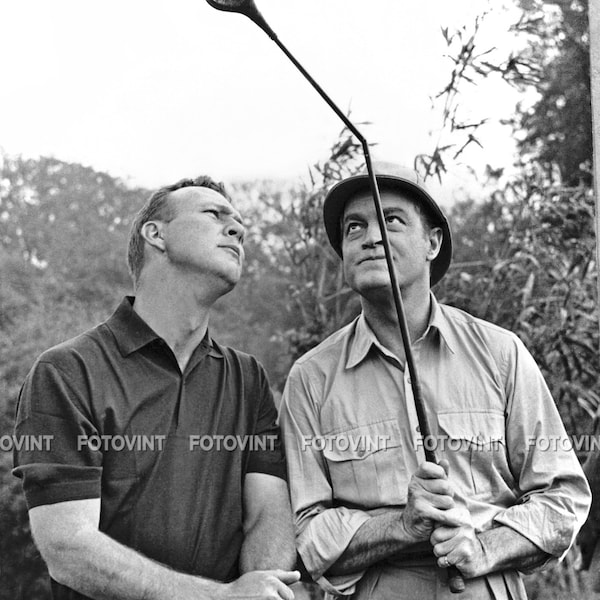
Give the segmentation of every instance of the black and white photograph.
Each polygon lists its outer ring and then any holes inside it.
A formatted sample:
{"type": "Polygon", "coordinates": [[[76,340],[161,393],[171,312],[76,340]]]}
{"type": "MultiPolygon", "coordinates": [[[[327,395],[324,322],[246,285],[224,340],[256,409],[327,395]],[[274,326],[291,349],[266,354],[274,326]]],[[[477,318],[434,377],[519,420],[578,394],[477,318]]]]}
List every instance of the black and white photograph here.
{"type": "Polygon", "coordinates": [[[87,0],[0,0],[2,72],[0,100],[0,600],[600,600],[600,208],[600,0],[432,0],[410,3],[393,0],[87,0]]]}

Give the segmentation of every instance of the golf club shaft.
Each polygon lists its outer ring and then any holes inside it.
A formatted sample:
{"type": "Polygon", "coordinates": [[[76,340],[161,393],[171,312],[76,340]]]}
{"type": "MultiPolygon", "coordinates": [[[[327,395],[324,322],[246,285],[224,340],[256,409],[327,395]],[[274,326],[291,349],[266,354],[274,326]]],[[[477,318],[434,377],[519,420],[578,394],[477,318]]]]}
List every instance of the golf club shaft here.
{"type": "MultiPolygon", "coordinates": [[[[378,222],[380,228],[387,265],[390,275],[392,292],[409,373],[416,409],[420,432],[423,438],[429,438],[431,434],[429,425],[424,408],[420,383],[415,366],[408,327],[401,294],[391,252],[391,248],[382,207],[379,189],[373,168],[368,143],[364,136],[340,109],[276,36],[270,36],[291,61],[311,84],[360,142],[362,147],[378,222]]],[[[425,455],[427,461],[437,463],[434,452],[425,444],[425,455]]]]}
{"type": "MultiPolygon", "coordinates": [[[[381,234],[387,266],[390,276],[392,293],[408,369],[410,383],[413,394],[420,434],[425,441],[431,439],[431,431],[425,410],[420,382],[414,360],[408,326],[396,271],[393,262],[390,243],[382,207],[379,189],[373,168],[367,140],[357,128],[339,108],[322,88],[298,61],[276,35],[268,33],[270,37],[316,90],[358,140],[362,147],[378,222],[381,234]]],[[[454,566],[449,566],[447,570],[449,587],[455,593],[461,593],[465,588],[465,583],[458,569],[454,566]]],[[[437,458],[429,443],[424,443],[424,450],[426,461],[438,464],[437,458]]]]}
{"type": "Polygon", "coordinates": [[[343,122],[345,125],[359,141],[364,149],[368,148],[367,141],[358,129],[340,109],[323,89],[298,61],[276,35],[271,36],[271,38],[308,81],[324,100],[343,122]]]}

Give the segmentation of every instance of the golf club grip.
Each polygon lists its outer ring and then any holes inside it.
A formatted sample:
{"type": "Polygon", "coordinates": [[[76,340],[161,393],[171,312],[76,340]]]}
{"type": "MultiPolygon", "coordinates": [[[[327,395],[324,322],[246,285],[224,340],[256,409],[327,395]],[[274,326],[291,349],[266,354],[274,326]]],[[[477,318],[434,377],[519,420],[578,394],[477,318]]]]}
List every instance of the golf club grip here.
{"type": "Polygon", "coordinates": [[[452,565],[447,568],[448,584],[450,589],[452,593],[462,593],[465,589],[465,582],[457,567],[452,565]]]}
{"type": "MultiPolygon", "coordinates": [[[[456,566],[452,565],[447,568],[447,575],[449,587],[452,593],[460,593],[464,591],[466,586],[463,578],[460,572],[456,566]]],[[[427,461],[439,464],[434,452],[429,449],[425,449],[425,456],[427,461]]],[[[428,425],[426,425],[427,429],[428,425]]]]}

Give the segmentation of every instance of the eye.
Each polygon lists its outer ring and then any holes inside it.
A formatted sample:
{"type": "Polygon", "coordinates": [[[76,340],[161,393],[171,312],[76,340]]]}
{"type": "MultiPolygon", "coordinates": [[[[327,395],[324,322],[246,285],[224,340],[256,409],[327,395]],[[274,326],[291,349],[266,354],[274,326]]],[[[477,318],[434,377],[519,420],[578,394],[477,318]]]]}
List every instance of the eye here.
{"type": "Polygon", "coordinates": [[[351,221],[346,224],[345,232],[346,236],[360,230],[361,227],[361,223],[357,221],[351,221]]]}
{"type": "Polygon", "coordinates": [[[220,217],[220,211],[216,209],[207,209],[203,212],[214,215],[217,219],[220,217]]]}
{"type": "Polygon", "coordinates": [[[386,215],[385,220],[387,225],[393,227],[397,227],[405,224],[405,222],[399,215],[395,214],[390,214],[386,215]]]}

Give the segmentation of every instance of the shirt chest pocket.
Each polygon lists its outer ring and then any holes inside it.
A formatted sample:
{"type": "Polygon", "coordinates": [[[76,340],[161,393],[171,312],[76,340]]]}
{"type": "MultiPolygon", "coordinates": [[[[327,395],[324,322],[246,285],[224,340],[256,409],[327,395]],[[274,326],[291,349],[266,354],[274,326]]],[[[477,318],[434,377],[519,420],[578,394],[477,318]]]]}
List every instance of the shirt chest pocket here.
{"type": "Polygon", "coordinates": [[[394,505],[405,503],[408,483],[410,476],[406,467],[400,427],[395,419],[358,427],[326,436],[323,440],[323,452],[329,472],[334,498],[339,501],[359,505],[367,508],[380,506],[384,504],[394,505]]]}
{"type": "Polygon", "coordinates": [[[439,458],[448,458],[451,466],[450,477],[459,489],[469,495],[492,495],[498,492],[508,472],[506,449],[504,414],[499,412],[469,411],[469,412],[438,413],[438,421],[440,430],[439,443],[442,450],[439,454],[439,458]]]}

